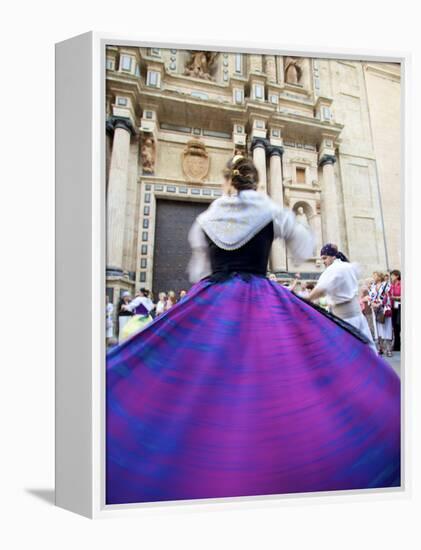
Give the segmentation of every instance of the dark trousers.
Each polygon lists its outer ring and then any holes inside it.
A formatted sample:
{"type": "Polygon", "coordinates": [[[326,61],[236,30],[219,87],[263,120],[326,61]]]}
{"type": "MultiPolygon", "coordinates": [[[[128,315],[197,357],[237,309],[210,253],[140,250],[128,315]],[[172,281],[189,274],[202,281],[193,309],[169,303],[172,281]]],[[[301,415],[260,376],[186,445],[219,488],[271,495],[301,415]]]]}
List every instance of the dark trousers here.
{"type": "Polygon", "coordinates": [[[392,322],[394,337],[394,344],[393,351],[401,351],[401,339],[400,335],[401,331],[401,305],[397,309],[393,308],[392,311],[392,322]]]}

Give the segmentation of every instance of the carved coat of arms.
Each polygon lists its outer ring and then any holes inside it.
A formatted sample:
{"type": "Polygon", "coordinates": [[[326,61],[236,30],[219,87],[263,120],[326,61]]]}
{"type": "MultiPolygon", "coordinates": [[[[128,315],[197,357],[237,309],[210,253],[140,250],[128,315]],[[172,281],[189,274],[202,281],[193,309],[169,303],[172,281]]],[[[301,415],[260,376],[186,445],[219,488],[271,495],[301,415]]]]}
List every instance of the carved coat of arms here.
{"type": "Polygon", "coordinates": [[[208,175],[210,164],[209,155],[203,142],[199,140],[190,140],[186,145],[186,147],[183,153],[182,164],[185,176],[191,181],[201,181],[208,175]]]}

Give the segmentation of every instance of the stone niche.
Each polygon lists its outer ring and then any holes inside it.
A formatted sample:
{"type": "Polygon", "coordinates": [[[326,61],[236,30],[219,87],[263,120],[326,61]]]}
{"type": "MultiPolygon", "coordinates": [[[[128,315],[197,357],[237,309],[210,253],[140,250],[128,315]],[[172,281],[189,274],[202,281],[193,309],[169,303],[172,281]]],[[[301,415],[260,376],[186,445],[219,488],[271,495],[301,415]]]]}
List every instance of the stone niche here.
{"type": "Polygon", "coordinates": [[[295,197],[292,201],[292,209],[296,215],[298,222],[310,227],[315,236],[315,249],[313,253],[314,257],[318,257],[318,252],[322,245],[322,228],[320,210],[320,194],[311,198],[305,197],[295,197]]]}
{"type": "Polygon", "coordinates": [[[286,88],[297,89],[301,88],[308,91],[312,89],[311,66],[310,59],[301,57],[291,57],[284,57],[283,61],[284,81],[286,88]]]}
{"type": "Polygon", "coordinates": [[[284,205],[293,210],[300,222],[310,227],[315,234],[315,247],[313,253],[313,258],[299,265],[295,265],[292,258],[288,255],[288,270],[319,273],[321,269],[317,261],[318,251],[322,244],[322,223],[320,209],[321,191],[318,180],[317,152],[314,146],[313,150],[305,149],[305,144],[285,138],[284,143],[286,143],[283,159],[284,187],[284,205]]]}

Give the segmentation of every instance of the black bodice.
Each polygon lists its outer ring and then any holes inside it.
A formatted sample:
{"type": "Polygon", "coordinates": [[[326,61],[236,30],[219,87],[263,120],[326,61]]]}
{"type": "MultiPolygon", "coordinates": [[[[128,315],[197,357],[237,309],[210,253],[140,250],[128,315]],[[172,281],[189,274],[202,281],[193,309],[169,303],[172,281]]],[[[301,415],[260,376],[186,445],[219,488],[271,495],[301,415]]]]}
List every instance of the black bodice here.
{"type": "Polygon", "coordinates": [[[210,258],[212,273],[211,278],[216,279],[220,279],[235,273],[243,273],[261,275],[266,276],[269,254],[274,236],[273,223],[272,221],[262,229],[249,241],[237,250],[225,250],[218,247],[210,238],[206,236],[209,245],[210,253],[210,258]]]}

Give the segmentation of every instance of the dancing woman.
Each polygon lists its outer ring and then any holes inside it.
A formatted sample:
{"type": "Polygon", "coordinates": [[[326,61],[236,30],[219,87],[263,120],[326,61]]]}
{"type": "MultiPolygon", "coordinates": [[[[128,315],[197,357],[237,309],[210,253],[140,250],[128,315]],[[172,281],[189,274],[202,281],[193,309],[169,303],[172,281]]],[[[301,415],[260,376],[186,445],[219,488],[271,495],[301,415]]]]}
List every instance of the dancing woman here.
{"type": "Polygon", "coordinates": [[[216,199],[192,226],[189,237],[193,252],[189,270],[192,281],[197,281],[183,299],[126,342],[107,354],[107,395],[106,500],[108,504],[323,491],[396,486],[400,484],[400,392],[398,376],[363,341],[266,276],[269,254],[273,238],[283,238],[297,260],[312,256],[314,241],[309,229],[296,222],[294,214],[277,206],[270,198],[256,191],[258,176],[253,162],[243,157],[235,157],[226,168],[223,197],[216,199]]]}
{"type": "Polygon", "coordinates": [[[120,334],[119,343],[123,342],[145,328],[145,326],[153,320],[150,314],[155,306],[148,296],[148,291],[142,287],[136,297],[126,305],[122,305],[122,309],[132,314],[129,320],[124,325],[120,334]]]}

